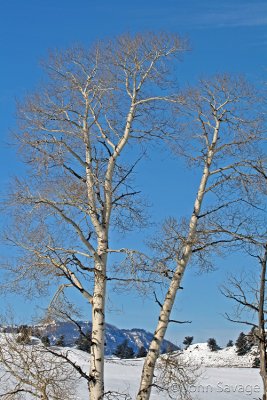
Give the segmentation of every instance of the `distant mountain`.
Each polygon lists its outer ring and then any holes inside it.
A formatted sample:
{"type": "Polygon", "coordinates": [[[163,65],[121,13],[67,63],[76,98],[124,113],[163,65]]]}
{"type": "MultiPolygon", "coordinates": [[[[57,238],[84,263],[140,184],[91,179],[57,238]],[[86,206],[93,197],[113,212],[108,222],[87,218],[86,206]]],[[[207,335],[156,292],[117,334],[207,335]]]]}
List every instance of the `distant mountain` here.
{"type": "MultiPolygon", "coordinates": [[[[106,324],[105,345],[105,355],[113,355],[117,345],[122,343],[126,338],[128,341],[128,345],[133,348],[134,352],[137,353],[140,347],[144,346],[147,350],[153,337],[153,334],[142,329],[120,329],[110,324],[106,324]]],[[[42,336],[47,335],[49,338],[52,345],[56,343],[60,336],[64,335],[65,346],[75,346],[75,342],[79,336],[79,331],[75,324],[68,322],[54,322],[54,323],[43,325],[38,325],[38,328],[42,336]]],[[[164,340],[161,348],[161,352],[164,353],[168,351],[173,351],[179,348],[169,341],[164,340]]],[[[83,332],[85,333],[92,330],[92,326],[91,322],[80,321],[78,322],[81,327],[83,332]]]]}

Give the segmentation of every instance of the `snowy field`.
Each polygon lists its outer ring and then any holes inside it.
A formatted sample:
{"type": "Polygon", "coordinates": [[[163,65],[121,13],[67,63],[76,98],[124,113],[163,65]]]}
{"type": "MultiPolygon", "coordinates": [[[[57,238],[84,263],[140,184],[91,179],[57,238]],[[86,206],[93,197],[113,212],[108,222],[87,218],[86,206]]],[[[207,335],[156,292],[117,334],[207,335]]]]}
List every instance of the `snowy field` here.
{"type": "MultiPolygon", "coordinates": [[[[206,399],[215,400],[242,400],[247,399],[251,400],[258,399],[261,393],[261,382],[258,370],[247,368],[205,368],[201,377],[194,387],[193,385],[190,389],[193,399],[206,400],[206,399]]],[[[137,362],[133,363],[130,361],[123,364],[119,362],[106,364],[106,376],[107,388],[122,392],[130,393],[134,399],[138,384],[138,378],[140,377],[142,362],[137,362]]],[[[151,400],[168,399],[168,396],[161,393],[152,392],[151,400]]],[[[172,395],[175,400],[179,398],[174,386],[172,395]]],[[[85,400],[86,397],[81,396],[80,399],[85,400]]]]}
{"type": "MultiPolygon", "coordinates": [[[[198,400],[256,400],[260,399],[262,391],[262,385],[259,373],[259,369],[249,368],[252,359],[251,355],[241,358],[236,355],[235,348],[227,348],[216,352],[212,352],[207,348],[206,344],[198,344],[190,346],[184,353],[185,360],[190,361],[190,365],[194,361],[199,367],[197,373],[201,373],[196,383],[189,388],[193,399],[198,400]],[[241,364],[243,368],[239,368],[241,364]]],[[[142,359],[121,360],[113,358],[105,358],[105,387],[107,391],[112,391],[126,394],[134,400],[137,392],[143,363],[142,359]]],[[[66,347],[61,349],[57,348],[60,352],[68,352],[69,357],[85,371],[89,370],[90,355],[80,350],[66,347]]],[[[75,400],[88,400],[88,394],[86,381],[78,378],[77,387],[73,388],[75,391],[75,400]]],[[[164,400],[169,398],[168,395],[161,392],[153,391],[151,396],[151,400],[164,400]]],[[[181,400],[177,390],[174,384],[171,391],[172,399],[181,400]]],[[[2,394],[3,382],[0,382],[0,394],[2,394]]],[[[24,399],[33,399],[32,395],[24,399]]],[[[2,372],[0,367],[0,377],[2,372]]],[[[9,384],[13,381],[10,379],[9,384]]]]}
{"type": "MultiPolygon", "coordinates": [[[[250,400],[259,399],[262,391],[261,389],[262,385],[259,373],[259,369],[247,368],[222,368],[206,367],[202,369],[202,374],[197,383],[190,388],[193,400],[250,400]]],[[[134,400],[138,387],[138,382],[141,372],[143,360],[118,360],[106,359],[106,368],[105,372],[106,376],[106,389],[129,394],[134,400]]],[[[87,400],[86,385],[80,385],[78,391],[77,400],[87,400]]],[[[75,357],[79,363],[85,367],[88,361],[88,356],[83,353],[79,355],[76,353],[75,357]]],[[[169,399],[168,395],[154,391],[151,396],[151,400],[169,399]]],[[[174,386],[172,393],[173,398],[178,400],[179,398],[174,386]]]]}

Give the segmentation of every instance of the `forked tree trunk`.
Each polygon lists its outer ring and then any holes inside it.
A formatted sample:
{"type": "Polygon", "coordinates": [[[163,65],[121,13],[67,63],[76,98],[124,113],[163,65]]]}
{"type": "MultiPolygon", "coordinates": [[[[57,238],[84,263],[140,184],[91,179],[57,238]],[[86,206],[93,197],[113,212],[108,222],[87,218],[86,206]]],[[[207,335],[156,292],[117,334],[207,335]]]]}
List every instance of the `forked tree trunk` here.
{"type": "Polygon", "coordinates": [[[206,188],[210,173],[210,168],[213,159],[215,147],[217,142],[220,123],[218,120],[214,132],[213,139],[208,151],[207,157],[205,162],[202,176],[189,225],[189,230],[186,244],[183,251],[183,255],[177,263],[177,267],[172,279],[162,307],[160,313],[157,327],[150,345],[147,356],[144,363],[139,390],[137,396],[136,400],[148,400],[150,397],[156,364],[160,352],[160,348],[167,329],[176,294],[181,284],[184,272],[191,256],[196,234],[197,225],[206,188]]]}
{"type": "Polygon", "coordinates": [[[105,206],[103,214],[105,215],[105,223],[103,223],[102,230],[96,225],[96,231],[98,235],[98,261],[95,262],[95,281],[92,305],[92,343],[91,348],[90,381],[89,386],[90,400],[101,400],[104,396],[104,346],[105,324],[105,311],[106,289],[106,273],[107,261],[108,243],[109,223],[112,207],[112,200],[113,192],[112,183],[116,159],[121,153],[128,140],[135,112],[134,97],[127,118],[124,134],[116,148],[112,157],[110,158],[107,170],[105,182],[105,206]]]}

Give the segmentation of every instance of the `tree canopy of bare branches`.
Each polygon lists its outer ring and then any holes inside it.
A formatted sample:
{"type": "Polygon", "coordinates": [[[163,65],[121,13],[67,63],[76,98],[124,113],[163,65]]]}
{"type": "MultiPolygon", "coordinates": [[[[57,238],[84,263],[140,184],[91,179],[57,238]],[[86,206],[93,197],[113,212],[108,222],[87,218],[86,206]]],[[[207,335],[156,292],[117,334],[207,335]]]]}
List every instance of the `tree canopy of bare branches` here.
{"type": "Polygon", "coordinates": [[[102,398],[104,391],[104,341],[106,285],[112,274],[108,265],[109,254],[115,250],[109,247],[111,229],[127,230],[145,224],[142,201],[132,179],[133,172],[149,141],[169,140],[175,133],[172,107],[184,101],[183,96],[176,91],[172,71],[173,61],[185,52],[187,45],[185,41],[174,35],[150,35],[122,36],[112,41],[98,43],[89,50],[77,47],[66,51],[52,53],[44,65],[47,75],[45,83],[18,105],[18,117],[19,129],[16,137],[23,157],[28,166],[27,177],[16,179],[9,200],[15,229],[8,228],[7,238],[10,244],[18,246],[19,257],[17,263],[4,266],[13,275],[13,282],[25,292],[42,293],[52,281],[60,286],[55,296],[69,287],[74,288],[88,301],[92,309],[92,341],[90,375],[90,399],[94,400],[102,398]]]}
{"type": "MultiPolygon", "coordinates": [[[[227,233],[241,242],[243,251],[247,255],[251,265],[245,272],[239,275],[233,273],[221,288],[221,293],[233,303],[233,313],[228,313],[224,314],[229,321],[249,326],[259,345],[260,372],[263,384],[263,400],[266,400],[267,392],[267,354],[266,331],[266,314],[267,310],[266,305],[267,300],[266,295],[267,240],[266,221],[266,207],[261,208],[257,207],[252,203],[254,214],[247,224],[243,217],[243,224],[241,224],[234,230],[234,226],[230,226],[226,229],[227,233]]],[[[260,179],[261,184],[255,189],[266,199],[266,160],[253,166],[260,179]]]]}
{"type": "MultiPolygon", "coordinates": [[[[249,84],[240,78],[236,79],[226,75],[220,75],[211,80],[201,80],[198,88],[189,90],[180,118],[180,139],[177,151],[187,159],[189,163],[199,170],[200,178],[196,196],[193,204],[191,217],[178,220],[174,218],[167,220],[163,227],[160,238],[152,242],[152,246],[158,256],[158,262],[168,275],[170,283],[164,300],[161,304],[159,318],[149,350],[143,367],[143,371],[137,399],[144,400],[149,399],[153,382],[153,378],[160,347],[167,328],[177,292],[181,287],[182,279],[186,269],[191,262],[207,269],[212,267],[211,252],[222,251],[227,245],[228,249],[240,246],[241,238],[237,235],[233,235],[225,228],[233,225],[238,233],[243,224],[249,225],[252,215],[250,211],[251,205],[260,206],[261,196],[256,189],[263,184],[263,177],[256,173],[254,166],[261,165],[264,160],[260,145],[263,138],[263,119],[261,113],[255,108],[256,94],[249,84]]],[[[183,194],[183,187],[179,188],[183,194]]]]}
{"type": "MultiPolygon", "coordinates": [[[[203,269],[213,268],[211,254],[243,243],[239,233],[244,225],[248,226],[253,216],[252,208],[261,208],[261,197],[255,187],[265,188],[264,174],[259,174],[264,164],[264,156],[260,148],[263,131],[261,110],[255,106],[257,99],[255,91],[244,79],[221,75],[208,80],[201,79],[197,87],[179,91],[174,70],[175,62],[187,49],[186,41],[174,35],[147,35],[125,36],[98,44],[87,50],[77,47],[66,51],[52,53],[44,65],[47,75],[46,82],[17,107],[19,127],[16,137],[23,157],[28,166],[27,177],[15,179],[8,201],[13,227],[7,229],[7,241],[19,249],[17,263],[4,265],[16,288],[25,292],[42,293],[51,282],[59,286],[50,307],[60,299],[66,288],[75,289],[90,304],[92,319],[92,341],[90,371],[88,376],[90,400],[98,400],[104,397],[104,338],[107,283],[112,280],[130,284],[167,283],[167,292],[163,302],[156,298],[160,308],[158,323],[144,365],[137,400],[146,400],[150,397],[156,364],[178,290],[181,286],[183,275],[190,263],[198,264],[203,269]],[[134,249],[111,247],[113,230],[125,231],[144,226],[146,222],[143,200],[133,178],[136,166],[153,143],[167,142],[175,152],[197,170],[199,179],[191,215],[172,217],[165,221],[159,239],[151,240],[152,256],[134,249]],[[123,262],[111,263],[112,255],[125,255],[123,262]]],[[[173,181],[183,196],[183,188],[175,171],[173,181]]],[[[10,289],[12,283],[9,279],[5,286],[10,289]]]]}

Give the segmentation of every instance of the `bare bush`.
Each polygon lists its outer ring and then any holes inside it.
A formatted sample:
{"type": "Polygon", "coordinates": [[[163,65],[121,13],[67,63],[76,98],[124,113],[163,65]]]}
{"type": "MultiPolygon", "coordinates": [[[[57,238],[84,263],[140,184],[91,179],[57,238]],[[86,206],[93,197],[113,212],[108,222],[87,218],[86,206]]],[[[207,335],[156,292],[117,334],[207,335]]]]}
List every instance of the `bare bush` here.
{"type": "Polygon", "coordinates": [[[31,399],[50,400],[75,399],[75,389],[78,377],[74,369],[70,364],[47,351],[47,350],[42,344],[32,344],[18,343],[14,334],[1,334],[0,343],[0,379],[1,383],[0,394],[0,398],[4,400],[14,400],[31,399]]]}
{"type": "Polygon", "coordinates": [[[156,367],[156,377],[154,380],[153,385],[158,391],[167,393],[171,399],[176,399],[191,400],[191,387],[195,385],[201,374],[200,370],[198,365],[194,365],[190,362],[186,362],[181,356],[178,351],[173,353],[168,353],[164,355],[159,358],[156,367]]]}

